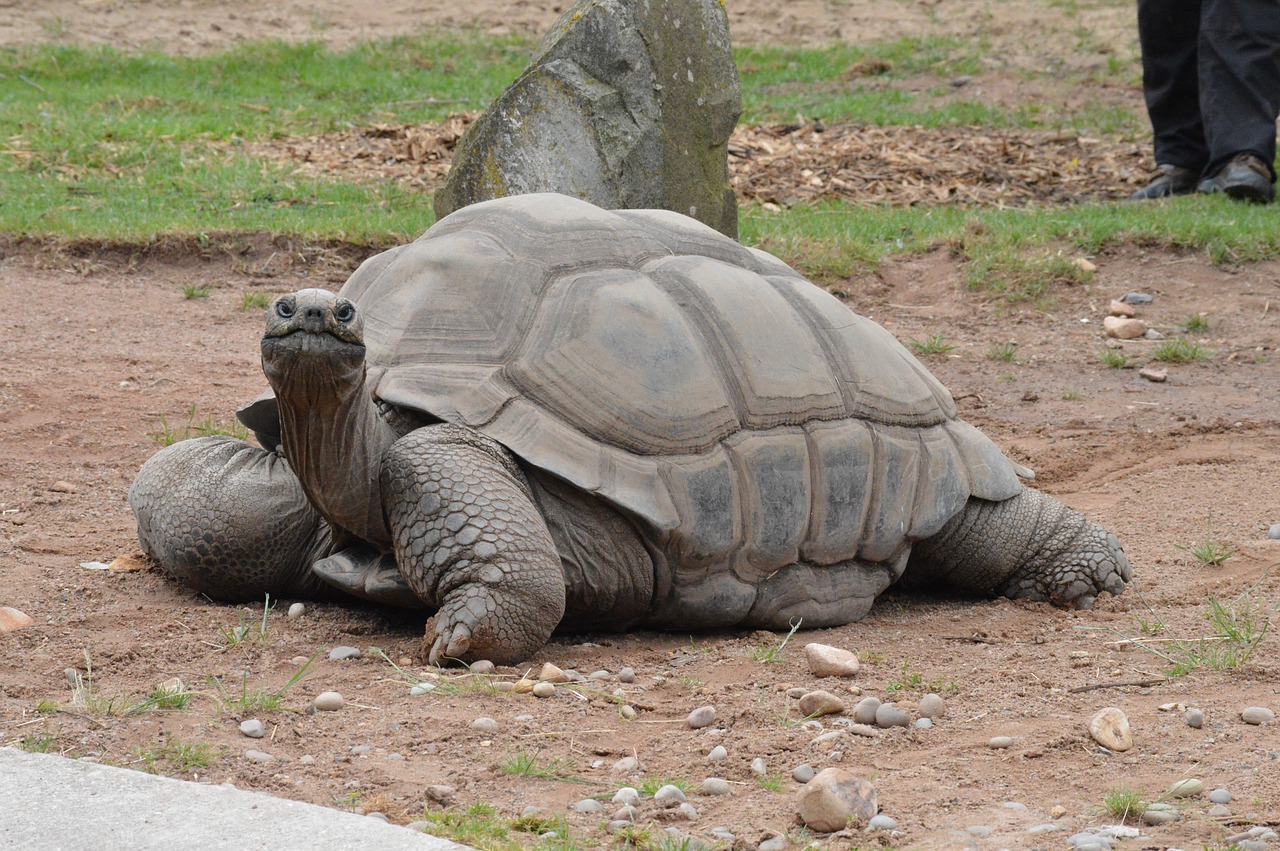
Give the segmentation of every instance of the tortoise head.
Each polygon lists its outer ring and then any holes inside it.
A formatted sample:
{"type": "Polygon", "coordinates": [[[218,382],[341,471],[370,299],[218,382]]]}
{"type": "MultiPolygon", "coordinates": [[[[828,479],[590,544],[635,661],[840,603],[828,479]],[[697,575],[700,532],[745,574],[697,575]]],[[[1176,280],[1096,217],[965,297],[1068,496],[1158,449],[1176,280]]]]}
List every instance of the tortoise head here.
{"type": "Polygon", "coordinates": [[[273,300],[267,311],[266,328],[261,343],[262,367],[278,397],[302,397],[315,402],[331,395],[335,402],[345,395],[345,391],[358,385],[363,377],[365,353],[362,318],[352,301],[320,289],[304,289],[294,293],[282,295],[273,300]]]}

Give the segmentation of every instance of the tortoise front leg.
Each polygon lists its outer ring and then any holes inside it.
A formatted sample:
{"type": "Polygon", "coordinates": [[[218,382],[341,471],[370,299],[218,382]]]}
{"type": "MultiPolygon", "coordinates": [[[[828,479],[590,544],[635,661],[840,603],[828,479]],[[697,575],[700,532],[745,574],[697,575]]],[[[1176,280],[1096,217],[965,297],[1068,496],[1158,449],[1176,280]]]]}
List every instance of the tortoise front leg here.
{"type": "Polygon", "coordinates": [[[544,644],[564,615],[565,583],[560,561],[545,522],[534,504],[525,478],[508,452],[495,442],[462,427],[447,424],[423,427],[398,440],[383,456],[380,485],[397,564],[416,595],[439,610],[427,623],[424,647],[432,664],[448,659],[488,659],[501,665],[524,661],[544,644]]]}

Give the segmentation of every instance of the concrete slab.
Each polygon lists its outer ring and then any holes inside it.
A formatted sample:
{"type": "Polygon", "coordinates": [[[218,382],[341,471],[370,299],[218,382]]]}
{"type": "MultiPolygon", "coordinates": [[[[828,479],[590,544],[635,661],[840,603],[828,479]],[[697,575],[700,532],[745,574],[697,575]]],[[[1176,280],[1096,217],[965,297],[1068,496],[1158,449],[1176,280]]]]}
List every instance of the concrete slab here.
{"type": "Polygon", "coordinates": [[[204,851],[309,848],[402,851],[464,851],[469,847],[362,816],[220,785],[194,783],[50,755],[0,748],[0,848],[81,851],[123,851],[188,848],[204,851]]]}

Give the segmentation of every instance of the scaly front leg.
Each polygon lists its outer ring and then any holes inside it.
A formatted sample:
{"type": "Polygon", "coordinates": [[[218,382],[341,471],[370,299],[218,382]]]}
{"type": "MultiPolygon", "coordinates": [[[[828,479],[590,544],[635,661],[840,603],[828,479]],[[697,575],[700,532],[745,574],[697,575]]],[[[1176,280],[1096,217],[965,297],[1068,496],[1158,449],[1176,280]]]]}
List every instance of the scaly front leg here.
{"type": "Polygon", "coordinates": [[[420,428],[397,441],[383,457],[380,485],[397,564],[416,595],[439,610],[427,623],[424,647],[432,664],[448,659],[487,659],[502,665],[523,661],[544,644],[565,613],[565,584],[559,558],[543,518],[533,502],[526,480],[508,452],[495,442],[463,427],[445,424],[420,428]]]}

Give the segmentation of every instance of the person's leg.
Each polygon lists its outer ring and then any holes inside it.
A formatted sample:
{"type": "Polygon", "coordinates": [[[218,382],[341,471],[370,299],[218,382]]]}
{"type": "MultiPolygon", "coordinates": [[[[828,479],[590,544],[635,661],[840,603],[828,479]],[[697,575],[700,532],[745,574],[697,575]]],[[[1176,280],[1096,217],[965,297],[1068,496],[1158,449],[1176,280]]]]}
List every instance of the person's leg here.
{"type": "Polygon", "coordinates": [[[1200,105],[1209,152],[1208,174],[1215,176],[1200,187],[1205,191],[1222,191],[1244,200],[1269,201],[1275,176],[1276,122],[1280,107],[1280,5],[1272,0],[1204,0],[1202,26],[1199,43],[1199,81],[1200,105]]]}
{"type": "Polygon", "coordinates": [[[1202,0],[1137,0],[1139,37],[1142,51],[1144,96],[1152,126],[1156,162],[1161,165],[1172,165],[1200,172],[1208,162],[1209,156],[1199,106],[1198,47],[1202,0]]]}

